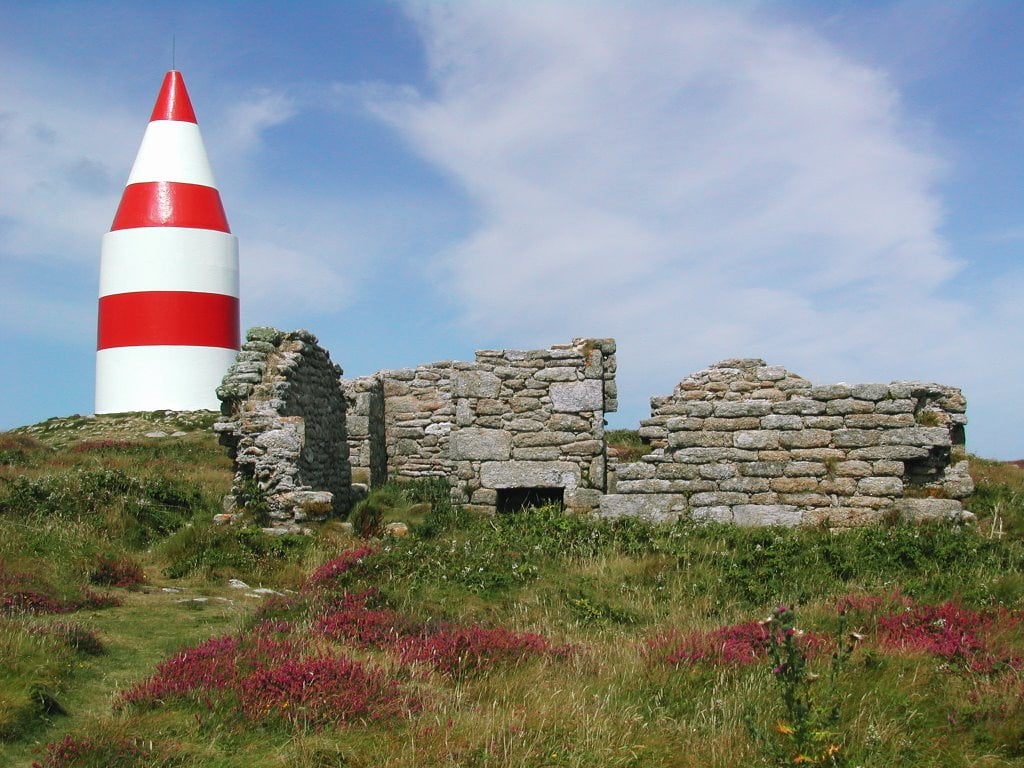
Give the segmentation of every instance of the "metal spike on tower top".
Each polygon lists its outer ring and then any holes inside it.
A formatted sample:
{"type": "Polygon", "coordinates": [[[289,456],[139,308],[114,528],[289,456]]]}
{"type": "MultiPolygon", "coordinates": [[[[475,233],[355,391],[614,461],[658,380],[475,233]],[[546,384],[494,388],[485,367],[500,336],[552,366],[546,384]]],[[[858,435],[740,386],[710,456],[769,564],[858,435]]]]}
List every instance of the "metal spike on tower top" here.
{"type": "Polygon", "coordinates": [[[215,390],[239,349],[238,239],[231,233],[182,74],[173,69],[166,74],[111,228],[102,240],[97,341],[96,412],[219,409],[215,390]]]}

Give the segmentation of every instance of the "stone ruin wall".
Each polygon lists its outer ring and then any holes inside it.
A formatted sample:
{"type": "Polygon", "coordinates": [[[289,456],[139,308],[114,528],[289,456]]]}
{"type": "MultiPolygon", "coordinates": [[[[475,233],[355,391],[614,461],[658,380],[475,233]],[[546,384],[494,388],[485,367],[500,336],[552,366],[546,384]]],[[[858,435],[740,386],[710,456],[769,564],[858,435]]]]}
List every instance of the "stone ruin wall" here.
{"type": "MultiPolygon", "coordinates": [[[[361,408],[367,391],[380,391],[383,415],[383,441],[388,473],[397,478],[448,477],[452,486],[453,500],[493,512],[499,505],[499,494],[511,488],[537,488],[555,490],[570,509],[595,509],[606,486],[604,430],[604,413],[617,408],[615,384],[615,344],[609,339],[578,339],[543,350],[480,350],[472,362],[440,362],[409,369],[393,370],[343,382],[351,403],[361,408]]],[[[376,440],[360,421],[348,438],[357,475],[365,477],[376,440]]]]}
{"type": "Polygon", "coordinates": [[[386,482],[388,474],[388,461],[385,438],[383,382],[379,378],[371,376],[341,381],[347,405],[346,433],[349,450],[349,459],[353,483],[374,487],[386,482]]]}
{"type": "Polygon", "coordinates": [[[782,368],[753,359],[726,360],[685,378],[668,397],[652,398],[652,415],[640,425],[650,451],[637,462],[619,463],[607,453],[604,416],[617,408],[615,341],[608,339],[578,339],[542,350],[480,350],[472,362],[441,362],[346,380],[309,332],[256,328],[249,331],[246,343],[218,391],[224,417],[215,427],[237,466],[232,498],[243,505],[255,486],[268,505],[273,526],[290,530],[307,520],[346,514],[354,498],[389,478],[447,477],[454,501],[490,513],[508,508],[517,491],[544,492],[570,510],[659,521],[681,518],[752,525],[823,525],[843,527],[872,523],[893,516],[911,519],[969,517],[959,501],[974,490],[963,454],[966,401],[957,388],[918,382],[819,386],[782,368]]]}
{"type": "Polygon", "coordinates": [[[638,462],[617,465],[614,492],[601,499],[602,516],[632,515],[654,520],[671,520],[685,515],[698,520],[754,525],[823,525],[845,527],[877,522],[891,515],[907,519],[965,517],[960,501],[974,490],[963,454],[966,402],[958,388],[919,382],[819,386],[782,368],[757,359],[734,359],[721,362],[684,379],[670,396],[652,399],[652,416],[641,423],[640,435],[650,442],[651,451],[638,462]]]}
{"type": "Polygon", "coordinates": [[[222,444],[227,447],[236,467],[233,486],[225,505],[226,512],[252,501],[251,497],[257,490],[268,509],[271,525],[278,530],[297,529],[300,523],[325,519],[331,515],[346,515],[350,508],[351,480],[346,432],[346,401],[337,381],[342,372],[312,334],[301,330],[286,333],[270,328],[253,328],[216,393],[221,400],[222,419],[213,426],[222,444]]]}

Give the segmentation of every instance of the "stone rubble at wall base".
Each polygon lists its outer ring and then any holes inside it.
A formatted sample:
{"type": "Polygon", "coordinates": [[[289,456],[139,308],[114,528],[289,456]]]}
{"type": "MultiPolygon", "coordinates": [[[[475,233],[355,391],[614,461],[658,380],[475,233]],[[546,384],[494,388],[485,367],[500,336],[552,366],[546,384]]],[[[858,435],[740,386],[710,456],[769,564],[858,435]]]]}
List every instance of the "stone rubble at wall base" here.
{"type": "Polygon", "coordinates": [[[271,525],[283,530],[300,530],[304,522],[347,513],[355,498],[388,479],[448,478],[453,501],[490,514],[508,507],[517,491],[555,492],[568,510],[609,517],[632,516],[651,521],[691,519],[747,525],[821,525],[846,527],[893,519],[967,519],[959,500],[974,491],[962,454],[967,403],[957,388],[919,382],[817,386],[781,367],[756,359],[728,359],[683,379],[670,396],[652,398],[652,415],[641,423],[640,434],[651,448],[639,461],[619,464],[607,451],[604,414],[616,410],[616,346],[612,339],[579,339],[543,350],[481,350],[472,362],[446,361],[347,380],[309,332],[254,328],[218,391],[224,417],[215,427],[236,463],[232,503],[248,504],[255,489],[268,506],[271,525]]]}

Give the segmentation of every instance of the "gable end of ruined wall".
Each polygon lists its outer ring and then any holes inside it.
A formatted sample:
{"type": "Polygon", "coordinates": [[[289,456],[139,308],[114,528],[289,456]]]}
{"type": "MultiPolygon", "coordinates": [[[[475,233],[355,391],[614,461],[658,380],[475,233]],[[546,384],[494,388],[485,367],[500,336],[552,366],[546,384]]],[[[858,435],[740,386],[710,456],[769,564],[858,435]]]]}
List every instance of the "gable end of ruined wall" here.
{"type": "Polygon", "coordinates": [[[250,328],[245,343],[216,393],[221,401],[222,419],[213,427],[234,462],[235,474],[227,509],[254,503],[254,494],[260,498],[271,523],[276,529],[297,529],[303,522],[323,520],[330,516],[347,514],[351,505],[351,474],[346,428],[346,398],[339,381],[342,370],[308,330],[284,332],[271,328],[250,328]]]}
{"type": "Polygon", "coordinates": [[[601,499],[601,514],[607,517],[632,516],[661,521],[688,517],[695,520],[753,525],[824,525],[836,529],[894,519],[969,519],[959,500],[973,493],[964,450],[967,402],[958,388],[932,383],[901,380],[887,384],[837,384],[816,386],[802,377],[759,359],[728,359],[685,378],[669,396],[651,398],[652,416],[641,422],[640,433],[651,449],[640,461],[615,465],[614,492],[601,499]]]}

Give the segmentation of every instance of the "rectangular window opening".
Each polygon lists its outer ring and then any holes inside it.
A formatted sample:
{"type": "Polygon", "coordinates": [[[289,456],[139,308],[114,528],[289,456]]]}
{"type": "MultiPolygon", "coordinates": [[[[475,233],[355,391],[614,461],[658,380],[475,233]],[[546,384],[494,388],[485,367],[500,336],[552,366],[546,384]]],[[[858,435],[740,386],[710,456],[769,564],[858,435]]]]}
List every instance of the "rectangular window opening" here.
{"type": "Polygon", "coordinates": [[[557,505],[559,509],[563,508],[563,488],[534,487],[530,488],[517,488],[497,489],[497,513],[502,514],[519,512],[524,509],[532,507],[540,507],[550,505],[557,505]]]}

